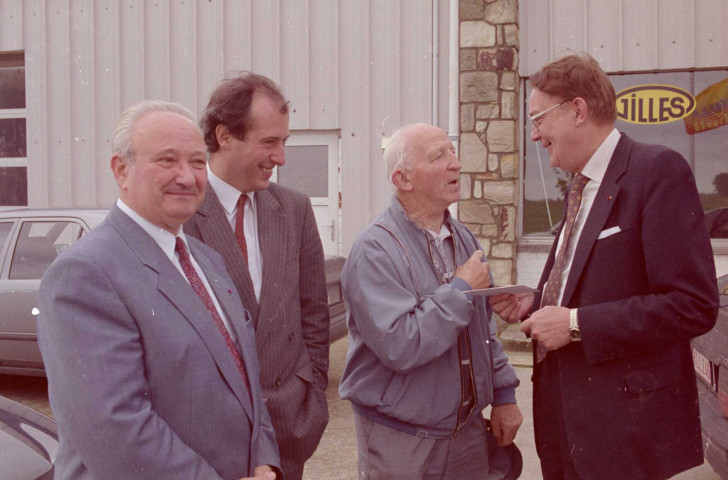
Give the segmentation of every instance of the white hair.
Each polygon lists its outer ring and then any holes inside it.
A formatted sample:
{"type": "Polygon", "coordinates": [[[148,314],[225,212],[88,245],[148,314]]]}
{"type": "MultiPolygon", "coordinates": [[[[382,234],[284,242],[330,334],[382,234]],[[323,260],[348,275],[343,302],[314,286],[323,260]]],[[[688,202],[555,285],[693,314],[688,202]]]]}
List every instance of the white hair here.
{"type": "Polygon", "coordinates": [[[112,154],[118,155],[127,161],[133,161],[134,157],[131,141],[131,133],[133,128],[137,121],[147,114],[154,112],[169,112],[178,114],[188,119],[196,125],[194,117],[190,111],[181,104],[158,100],[148,100],[127,108],[119,117],[116,128],[112,136],[111,143],[112,154]]]}
{"type": "Polygon", "coordinates": [[[413,164],[412,154],[414,149],[411,132],[422,127],[431,127],[431,125],[424,123],[415,123],[406,125],[395,131],[384,149],[383,158],[385,166],[387,178],[394,190],[396,190],[392,178],[395,171],[407,171],[411,169],[413,164]]]}

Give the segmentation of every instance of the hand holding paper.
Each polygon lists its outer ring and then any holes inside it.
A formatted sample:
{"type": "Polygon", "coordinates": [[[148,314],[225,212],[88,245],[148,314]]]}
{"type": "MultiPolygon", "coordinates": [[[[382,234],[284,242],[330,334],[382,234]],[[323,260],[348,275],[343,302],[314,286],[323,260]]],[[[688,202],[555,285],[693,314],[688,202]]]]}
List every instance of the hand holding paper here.
{"type": "Polygon", "coordinates": [[[489,289],[489,302],[493,308],[494,312],[500,316],[505,321],[509,323],[515,323],[522,320],[527,316],[531,309],[534,301],[534,294],[537,290],[521,285],[509,286],[489,289]]]}

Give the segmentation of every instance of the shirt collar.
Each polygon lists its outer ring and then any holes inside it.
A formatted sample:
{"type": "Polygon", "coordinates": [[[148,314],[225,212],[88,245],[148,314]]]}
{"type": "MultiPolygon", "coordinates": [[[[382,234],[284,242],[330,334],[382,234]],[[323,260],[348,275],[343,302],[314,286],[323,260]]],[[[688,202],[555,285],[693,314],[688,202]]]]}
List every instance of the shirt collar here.
{"type": "Polygon", "coordinates": [[[607,168],[621,136],[616,128],[614,128],[594,153],[585,166],[581,173],[596,183],[601,183],[604,177],[607,168]]]}
{"type": "Polygon", "coordinates": [[[451,235],[452,229],[451,223],[452,221],[452,216],[449,209],[445,209],[443,223],[441,227],[439,235],[434,231],[420,227],[417,223],[410,219],[396,195],[391,196],[390,208],[391,206],[402,215],[406,221],[412,224],[418,230],[429,232],[436,238],[440,237],[445,238],[450,235],[442,236],[444,231],[451,235]]]}
{"type": "MultiPolygon", "coordinates": [[[[229,217],[235,212],[238,200],[241,194],[239,190],[218,177],[213,173],[208,164],[208,183],[210,187],[212,187],[225,211],[226,211],[229,217]]],[[[249,204],[254,213],[255,211],[255,192],[248,192],[249,204]]]]}
{"type": "Polygon", "coordinates": [[[452,235],[450,230],[448,227],[446,222],[442,223],[439,233],[433,230],[427,229],[427,230],[434,238],[440,242],[444,241],[444,240],[452,235]]]}
{"type": "Polygon", "coordinates": [[[174,262],[175,254],[176,237],[182,238],[189,252],[189,247],[185,236],[181,227],[176,236],[159,226],[154,224],[143,217],[126,204],[119,198],[116,203],[117,207],[128,216],[144,230],[158,245],[169,259],[174,262]]]}

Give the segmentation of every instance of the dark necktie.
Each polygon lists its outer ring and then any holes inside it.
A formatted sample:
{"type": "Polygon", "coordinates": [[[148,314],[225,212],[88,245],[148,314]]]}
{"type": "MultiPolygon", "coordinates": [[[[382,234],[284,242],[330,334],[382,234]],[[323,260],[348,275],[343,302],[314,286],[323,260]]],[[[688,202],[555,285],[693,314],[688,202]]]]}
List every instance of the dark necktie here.
{"type": "Polygon", "coordinates": [[[250,388],[244,365],[243,360],[231,337],[210,295],[201,279],[194,268],[184,242],[181,238],[177,237],[176,240],[175,250],[179,257],[180,264],[190,284],[195,292],[203,302],[211,315],[216,325],[218,330],[223,337],[234,359],[236,365],[244,381],[248,392],[250,392],[250,388]]]}
{"type": "MultiPolygon", "coordinates": [[[[544,286],[541,303],[541,307],[557,305],[561,286],[561,281],[563,272],[567,259],[567,252],[576,218],[580,207],[583,189],[590,179],[578,172],[570,185],[567,197],[567,206],[566,217],[563,229],[562,243],[557,254],[555,262],[549,274],[548,280],[544,286]]],[[[544,359],[548,350],[537,342],[537,363],[544,359]]]]}
{"type": "Polygon", "coordinates": [[[244,232],[244,214],[245,204],[248,198],[248,194],[241,193],[237,203],[235,222],[235,235],[243,256],[247,264],[248,261],[247,250],[247,245],[244,232]]]}

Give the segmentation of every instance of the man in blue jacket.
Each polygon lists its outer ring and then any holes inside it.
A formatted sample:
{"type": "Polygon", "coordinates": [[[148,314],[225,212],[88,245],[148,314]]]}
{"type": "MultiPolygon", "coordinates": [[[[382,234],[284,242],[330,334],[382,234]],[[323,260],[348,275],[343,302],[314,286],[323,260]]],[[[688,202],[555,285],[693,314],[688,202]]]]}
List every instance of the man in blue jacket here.
{"type": "Polygon", "coordinates": [[[355,413],[360,478],[412,479],[417,478],[484,478],[488,471],[486,432],[481,410],[492,403],[491,420],[499,445],[510,445],[523,419],[515,401],[516,375],[495,335],[495,323],[491,321],[491,310],[484,297],[475,297],[465,291],[492,286],[489,266],[474,235],[450,215],[446,207],[460,199],[459,173],[462,166],[445,131],[431,125],[415,124],[396,131],[384,153],[387,175],[395,191],[390,205],[357,240],[342,273],[342,285],[349,314],[349,350],[340,388],[341,398],[350,400],[355,413]]]}

